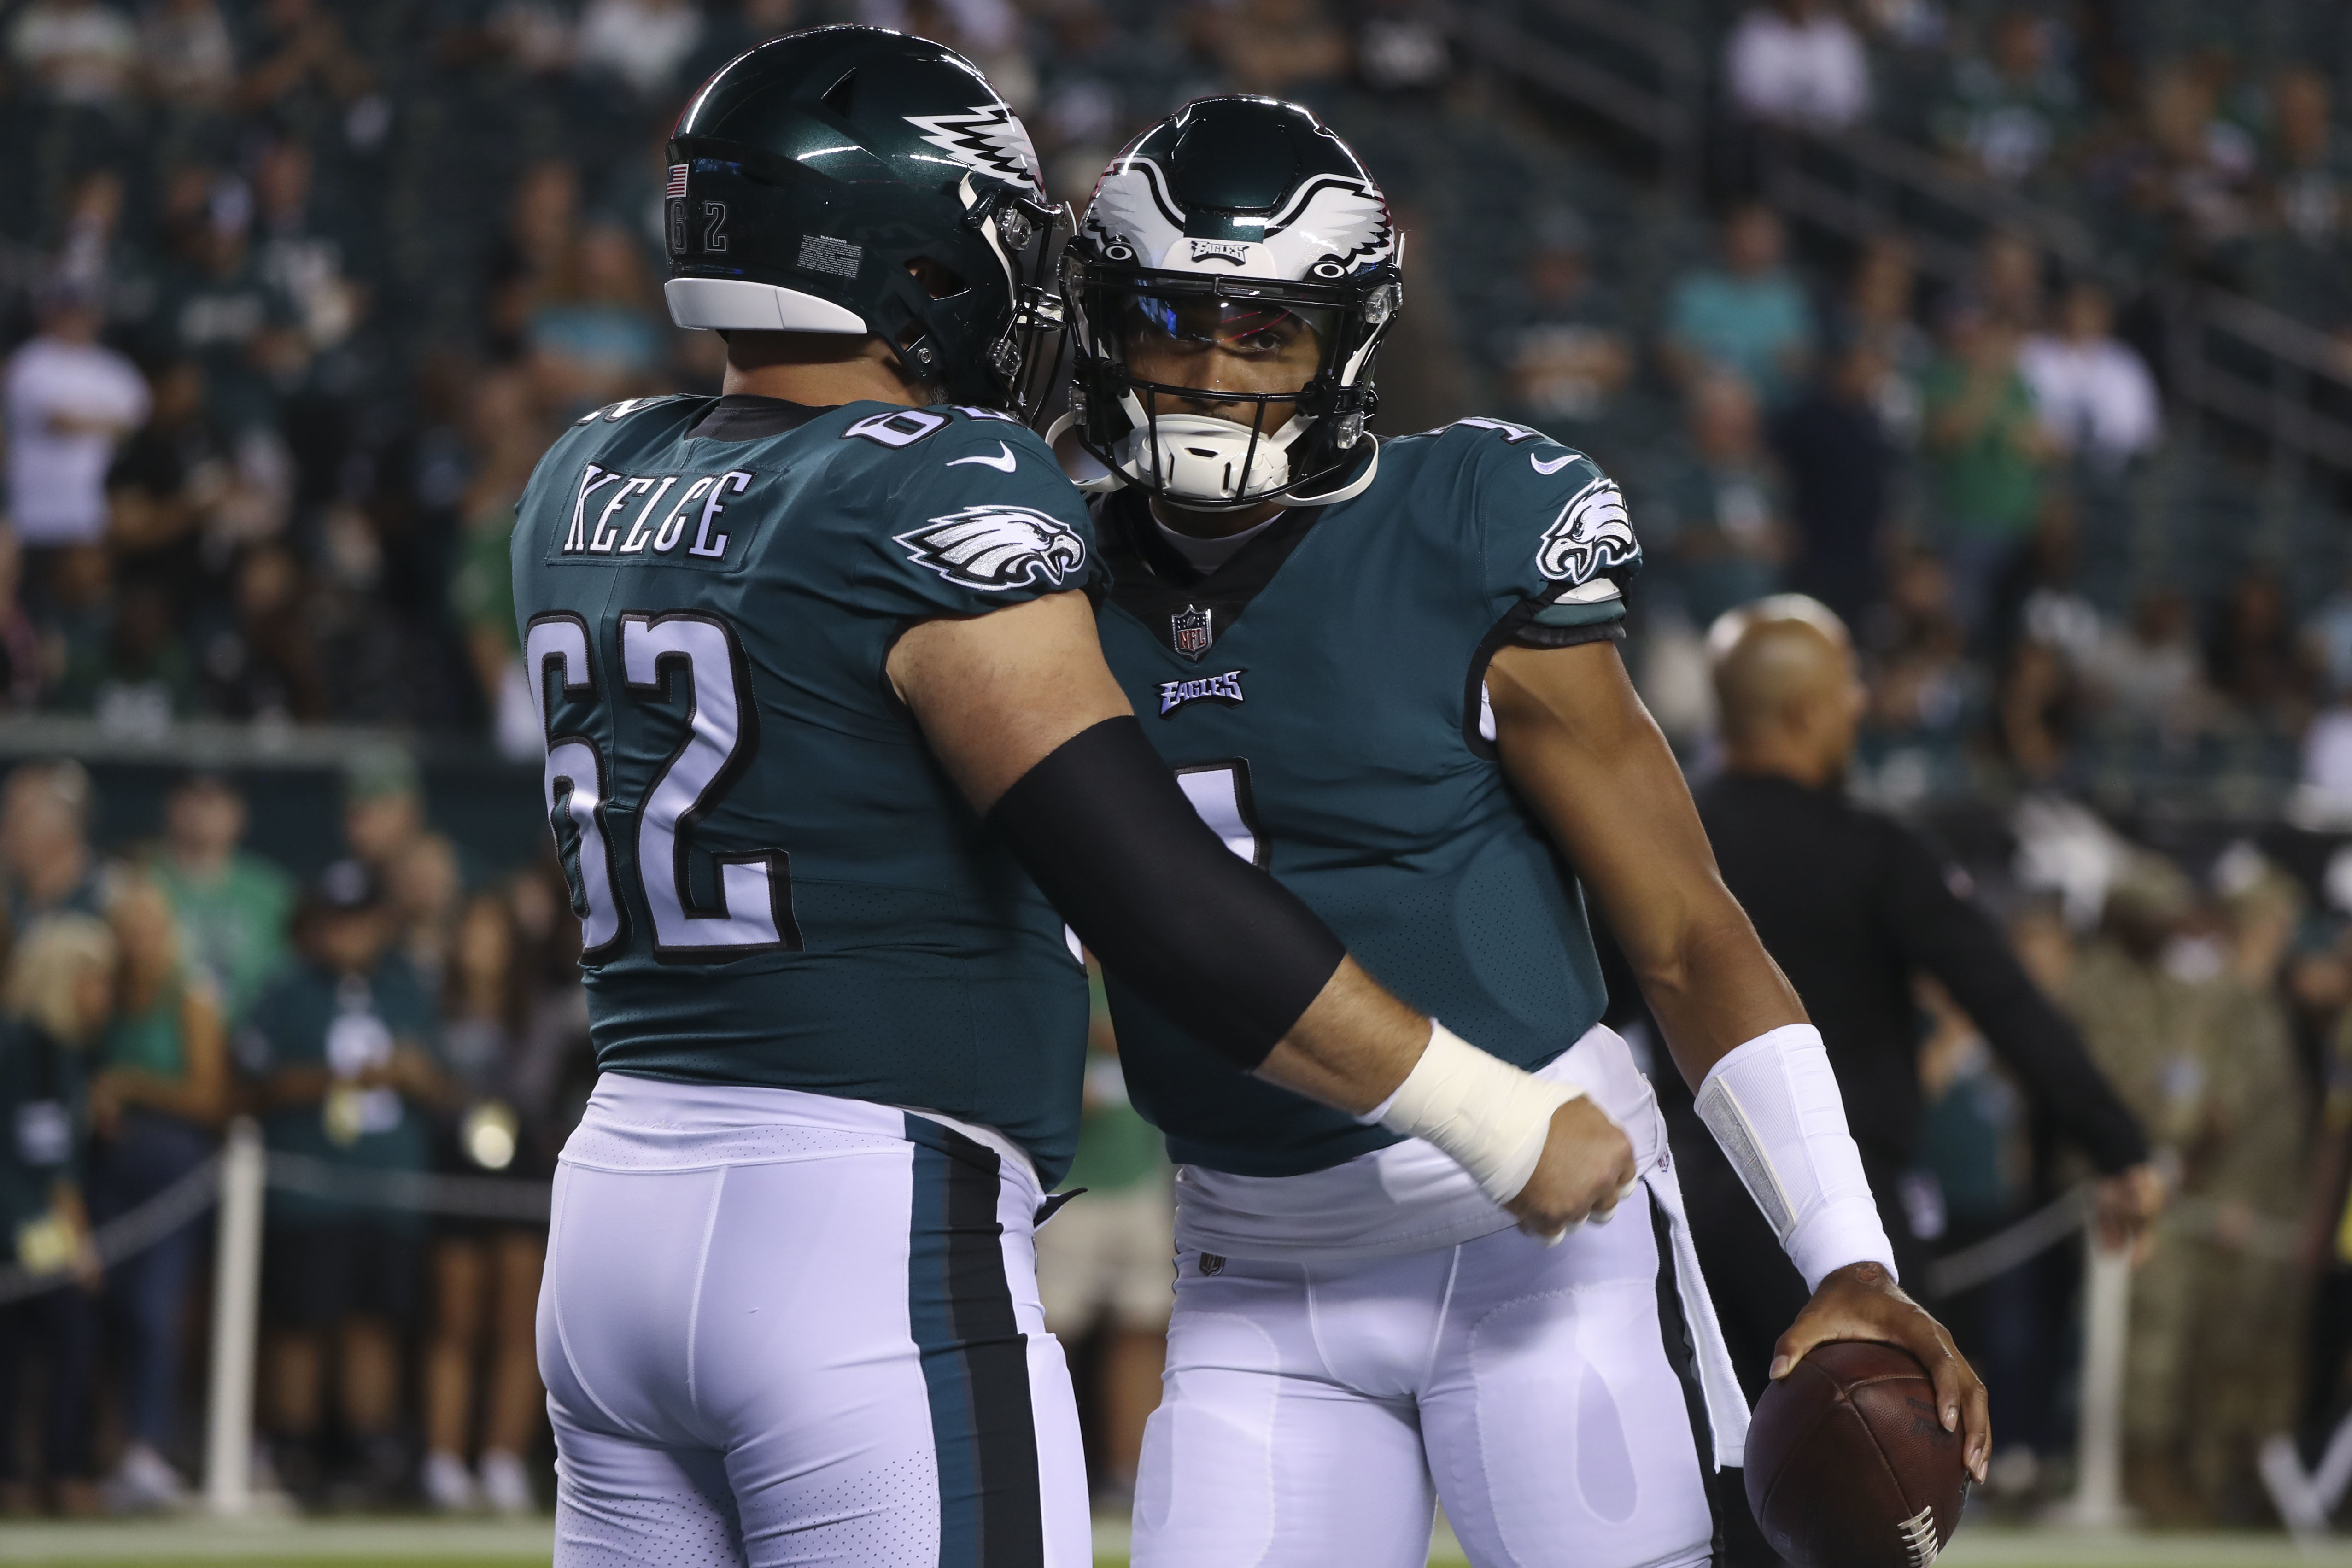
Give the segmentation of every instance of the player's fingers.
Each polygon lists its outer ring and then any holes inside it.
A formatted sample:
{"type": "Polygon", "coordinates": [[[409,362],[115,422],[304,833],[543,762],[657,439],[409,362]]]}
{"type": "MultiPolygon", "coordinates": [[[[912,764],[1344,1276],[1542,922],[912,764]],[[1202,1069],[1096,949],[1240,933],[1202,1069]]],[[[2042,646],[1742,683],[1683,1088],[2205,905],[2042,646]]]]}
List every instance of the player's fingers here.
{"type": "Polygon", "coordinates": [[[1809,1305],[1776,1342],[1768,1374],[1772,1381],[1781,1379],[1815,1346],[1837,1336],[1809,1305]]]}
{"type": "Polygon", "coordinates": [[[1990,1447],[1989,1394],[1981,1380],[1938,1324],[1936,1334],[1946,1357],[1942,1365],[1950,1372],[1955,1387],[1952,1396],[1946,1396],[1938,1381],[1939,1400],[1948,1410],[1957,1405],[1958,1422],[1947,1418],[1947,1429],[1956,1429],[1962,1435],[1964,1461],[1973,1477],[1980,1483],[1985,1479],[1990,1447]]]}
{"type": "Polygon", "coordinates": [[[1964,1450],[1971,1474],[1980,1485],[1987,1479],[1991,1442],[1989,1392],[1981,1382],[1971,1373],[1969,1387],[1964,1398],[1966,1411],[1964,1429],[1967,1435],[1967,1445],[1964,1450]]]}
{"type": "Polygon", "coordinates": [[[1978,1481],[1984,1481],[1990,1447],[1989,1396],[1982,1383],[1937,1324],[1927,1345],[1912,1347],[1929,1370],[1943,1426],[1962,1437],[1964,1464],[1978,1481]]]}
{"type": "Polygon", "coordinates": [[[1927,1369],[1935,1389],[1938,1415],[1945,1430],[1957,1433],[1962,1429],[1967,1376],[1966,1363],[1942,1343],[1932,1341],[1927,1345],[1909,1347],[1927,1369]]]}

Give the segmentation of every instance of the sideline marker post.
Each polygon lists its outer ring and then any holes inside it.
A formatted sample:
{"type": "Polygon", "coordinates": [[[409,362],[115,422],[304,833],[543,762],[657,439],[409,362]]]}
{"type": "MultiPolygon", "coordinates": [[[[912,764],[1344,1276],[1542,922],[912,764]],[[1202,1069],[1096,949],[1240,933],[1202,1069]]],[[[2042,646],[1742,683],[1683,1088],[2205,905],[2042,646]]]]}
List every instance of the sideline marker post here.
{"type": "Polygon", "coordinates": [[[224,1150],[216,1236],[213,1329],[205,1478],[205,1506],[214,1516],[243,1517],[253,1510],[251,1481],[253,1413],[266,1172],[265,1153],[258,1126],[250,1117],[239,1117],[231,1123],[224,1150]]]}
{"type": "Polygon", "coordinates": [[[2058,1510],[2054,1521],[2083,1529],[2122,1530],[2133,1524],[2133,1515],[2123,1497],[2122,1421],[2132,1261],[2128,1248],[2109,1249],[2101,1245],[2096,1226],[2086,1227],[2084,1293],[2084,1335],[2075,1495],[2058,1510]]]}

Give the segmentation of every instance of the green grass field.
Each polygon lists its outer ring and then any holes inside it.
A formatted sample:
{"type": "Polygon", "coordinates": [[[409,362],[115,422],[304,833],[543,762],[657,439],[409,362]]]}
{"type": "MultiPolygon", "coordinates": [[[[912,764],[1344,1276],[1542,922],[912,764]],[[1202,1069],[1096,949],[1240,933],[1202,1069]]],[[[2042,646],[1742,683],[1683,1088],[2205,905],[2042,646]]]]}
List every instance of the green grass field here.
{"type": "MultiPolygon", "coordinates": [[[[542,1521],[518,1525],[402,1519],[223,1523],[202,1520],[90,1524],[0,1524],[0,1564],[69,1568],[155,1568],[158,1564],[250,1563],[273,1568],[524,1568],[551,1562],[548,1524],[542,1521]]],[[[2352,1542],[2306,1550],[2275,1535],[2116,1535],[1970,1527],[1939,1560],[1939,1568],[2352,1568],[2352,1542]]],[[[1097,1568],[1127,1568],[1122,1529],[1111,1525],[1098,1531],[1097,1568]]],[[[1431,1568],[1467,1568],[1444,1538],[1431,1568]]]]}

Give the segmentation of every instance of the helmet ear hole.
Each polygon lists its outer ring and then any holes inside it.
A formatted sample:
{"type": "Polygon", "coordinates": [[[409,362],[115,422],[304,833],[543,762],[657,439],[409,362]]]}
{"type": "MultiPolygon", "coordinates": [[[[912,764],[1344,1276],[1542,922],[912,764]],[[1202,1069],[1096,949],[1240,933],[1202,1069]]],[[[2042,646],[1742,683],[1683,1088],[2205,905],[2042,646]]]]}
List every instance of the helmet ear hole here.
{"type": "Polygon", "coordinates": [[[944,300],[965,292],[971,286],[951,268],[929,257],[919,256],[906,261],[906,268],[931,300],[944,300]]]}

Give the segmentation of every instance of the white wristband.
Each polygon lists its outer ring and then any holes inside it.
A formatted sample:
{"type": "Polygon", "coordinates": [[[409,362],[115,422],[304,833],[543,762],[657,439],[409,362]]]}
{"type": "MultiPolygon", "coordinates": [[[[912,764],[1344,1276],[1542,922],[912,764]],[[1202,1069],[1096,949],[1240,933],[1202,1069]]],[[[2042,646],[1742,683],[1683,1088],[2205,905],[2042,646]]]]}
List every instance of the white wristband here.
{"type": "Polygon", "coordinates": [[[1844,1116],[1840,1091],[1819,1032],[1811,1025],[1790,1025],[1771,1030],[1739,1046],[1715,1064],[1697,1091],[1695,1107],[1771,1226],[1811,1291],[1833,1270],[1858,1262],[1876,1262],[1895,1275],[1895,1258],[1844,1116]]]}
{"type": "Polygon", "coordinates": [[[1478,1049],[1433,1020],[1431,1038],[1419,1060],[1388,1101],[1357,1120],[1433,1143],[1460,1163],[1497,1205],[1508,1204],[1526,1186],[1539,1161],[1554,1111],[1584,1092],[1575,1086],[1548,1081],[1478,1049]]]}

